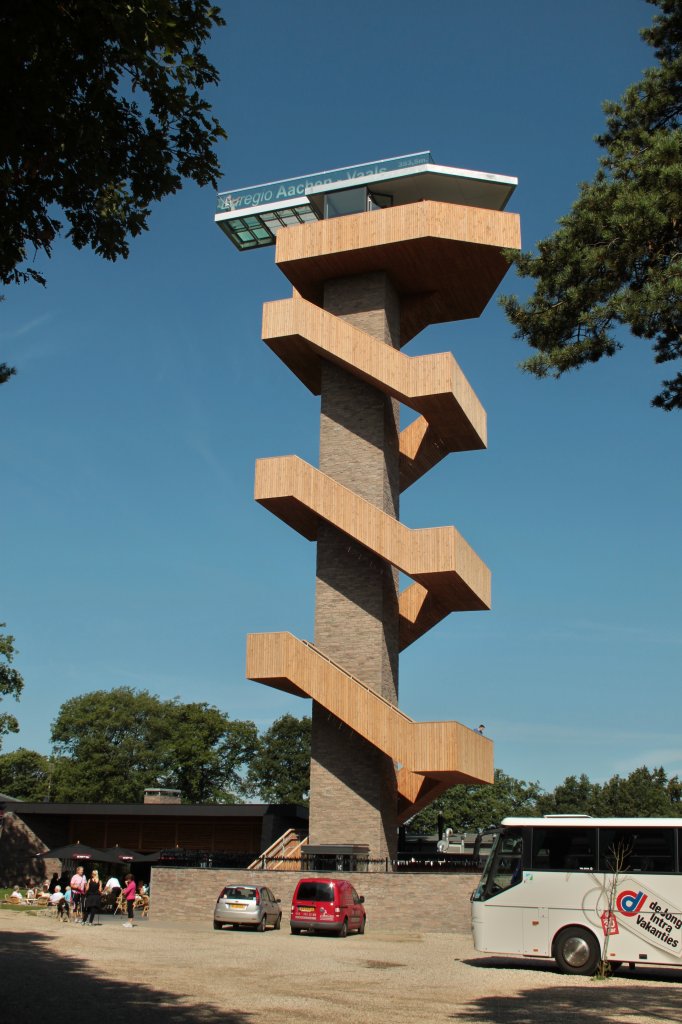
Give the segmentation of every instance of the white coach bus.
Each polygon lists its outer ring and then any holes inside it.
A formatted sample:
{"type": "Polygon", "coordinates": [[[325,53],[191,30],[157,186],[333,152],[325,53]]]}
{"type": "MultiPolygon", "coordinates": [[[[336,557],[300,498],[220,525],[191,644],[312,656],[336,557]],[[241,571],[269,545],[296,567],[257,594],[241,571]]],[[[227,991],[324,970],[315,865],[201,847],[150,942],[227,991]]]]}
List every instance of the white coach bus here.
{"type": "Polygon", "coordinates": [[[494,833],[493,844],[479,884],[472,897],[472,929],[475,948],[483,952],[553,958],[561,970],[570,974],[592,974],[602,959],[613,964],[682,965],[682,818],[597,818],[559,815],[540,818],[506,818],[494,833]]]}

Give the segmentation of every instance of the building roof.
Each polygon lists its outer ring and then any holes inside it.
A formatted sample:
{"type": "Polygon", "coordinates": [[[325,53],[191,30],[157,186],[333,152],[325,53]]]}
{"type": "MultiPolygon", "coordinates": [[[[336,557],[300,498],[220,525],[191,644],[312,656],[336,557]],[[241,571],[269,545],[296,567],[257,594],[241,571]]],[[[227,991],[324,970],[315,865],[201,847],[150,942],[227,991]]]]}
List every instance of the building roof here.
{"type": "Polygon", "coordinates": [[[278,805],[260,804],[200,805],[176,804],[109,804],[32,802],[14,801],[8,798],[12,804],[11,811],[20,817],[28,815],[42,815],[57,816],[72,815],[113,816],[180,817],[188,818],[227,817],[263,817],[269,813],[282,813],[298,817],[306,821],[308,817],[308,808],[299,804],[278,805]]]}
{"type": "Polygon", "coordinates": [[[359,188],[367,189],[379,205],[407,205],[427,199],[440,202],[500,211],[504,209],[518,182],[515,177],[435,164],[430,151],[319,172],[295,178],[271,182],[219,193],[215,222],[240,251],[273,245],[280,228],[316,221],[325,217],[325,198],[337,193],[359,188]]]}

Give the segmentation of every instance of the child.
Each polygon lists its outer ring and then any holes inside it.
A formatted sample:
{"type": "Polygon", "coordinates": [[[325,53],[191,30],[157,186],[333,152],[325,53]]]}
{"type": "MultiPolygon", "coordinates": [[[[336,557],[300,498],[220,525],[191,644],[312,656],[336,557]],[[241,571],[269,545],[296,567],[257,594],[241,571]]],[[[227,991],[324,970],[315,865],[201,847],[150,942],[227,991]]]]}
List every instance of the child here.
{"type": "Polygon", "coordinates": [[[123,927],[133,928],[135,896],[136,898],[136,884],[131,873],[125,876],[126,884],[123,893],[127,906],[127,911],[128,921],[123,924],[123,927]]]}

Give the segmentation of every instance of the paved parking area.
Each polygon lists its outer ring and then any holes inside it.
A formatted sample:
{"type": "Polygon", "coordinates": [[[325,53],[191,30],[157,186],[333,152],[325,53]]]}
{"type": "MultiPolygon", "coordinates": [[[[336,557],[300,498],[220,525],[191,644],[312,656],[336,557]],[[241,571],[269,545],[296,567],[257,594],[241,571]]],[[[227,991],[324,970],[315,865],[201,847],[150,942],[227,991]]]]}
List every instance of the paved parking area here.
{"type": "Polygon", "coordinates": [[[650,968],[617,976],[605,982],[561,976],[548,962],[489,957],[476,953],[467,937],[431,933],[419,934],[368,933],[343,939],[319,936],[292,936],[287,927],[278,932],[213,931],[212,924],[136,922],[135,929],[122,929],[120,918],[103,918],[100,927],[86,927],[0,911],[0,950],[3,1019],[14,1024],[31,1024],[42,1019],[54,1024],[94,1024],[260,1024],[266,1022],[405,1024],[462,1021],[478,1024],[568,1024],[571,1020],[616,1024],[647,1022],[678,1024],[682,1021],[682,970],[650,968]]]}

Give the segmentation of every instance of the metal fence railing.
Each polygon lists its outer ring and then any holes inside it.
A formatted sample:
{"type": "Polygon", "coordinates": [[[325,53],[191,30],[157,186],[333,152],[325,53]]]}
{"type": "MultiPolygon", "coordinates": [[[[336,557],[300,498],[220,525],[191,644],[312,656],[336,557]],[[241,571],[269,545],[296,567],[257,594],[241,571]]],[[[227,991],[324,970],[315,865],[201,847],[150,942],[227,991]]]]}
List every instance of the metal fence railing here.
{"type": "Polygon", "coordinates": [[[260,856],[253,853],[215,852],[173,849],[162,851],[155,867],[246,870],[250,865],[252,870],[280,870],[297,872],[322,871],[367,873],[389,873],[396,872],[481,874],[485,859],[464,854],[412,853],[399,854],[395,859],[375,859],[343,854],[301,854],[291,858],[260,856]]]}

